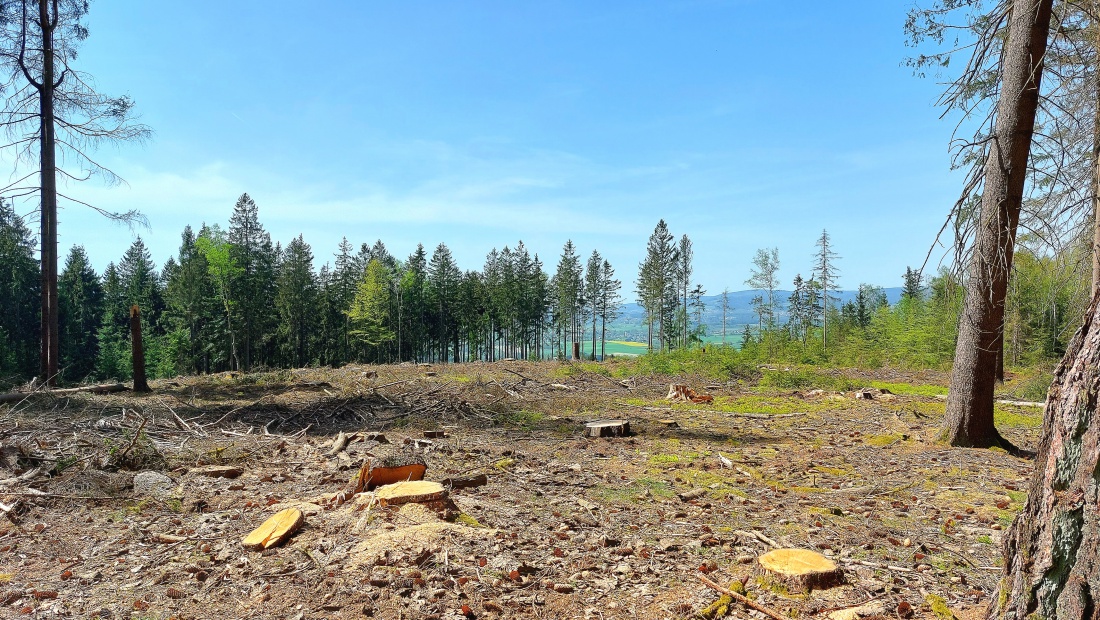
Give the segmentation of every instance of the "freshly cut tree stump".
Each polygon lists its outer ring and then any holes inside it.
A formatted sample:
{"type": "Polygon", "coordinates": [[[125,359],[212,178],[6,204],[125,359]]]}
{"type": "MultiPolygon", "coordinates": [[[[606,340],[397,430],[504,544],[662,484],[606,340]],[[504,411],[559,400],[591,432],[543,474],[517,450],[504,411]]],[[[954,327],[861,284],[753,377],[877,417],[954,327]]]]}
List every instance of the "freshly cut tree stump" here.
{"type": "Polygon", "coordinates": [[[630,435],[629,421],[623,420],[600,420],[586,424],[585,435],[590,438],[603,437],[616,437],[630,435]]]}
{"type": "Polygon", "coordinates": [[[775,581],[789,592],[793,594],[807,593],[815,589],[825,589],[839,585],[844,582],[843,572],[833,562],[816,552],[800,549],[777,549],[762,555],[758,559],[759,567],[765,576],[775,581]]]}
{"type": "Polygon", "coordinates": [[[431,503],[446,498],[447,493],[442,484],[436,482],[419,480],[394,483],[380,487],[375,491],[375,498],[381,506],[393,506],[411,502],[420,503],[431,503]]]}
{"type": "Polygon", "coordinates": [[[369,460],[361,466],[356,485],[355,493],[367,490],[373,490],[381,486],[403,481],[418,481],[423,479],[427,468],[426,464],[420,459],[404,455],[385,458],[378,465],[369,460]]]}
{"type": "Polygon", "coordinates": [[[300,528],[304,520],[302,512],[295,508],[289,508],[278,512],[249,534],[242,540],[241,545],[247,550],[263,550],[282,543],[300,528]]]}

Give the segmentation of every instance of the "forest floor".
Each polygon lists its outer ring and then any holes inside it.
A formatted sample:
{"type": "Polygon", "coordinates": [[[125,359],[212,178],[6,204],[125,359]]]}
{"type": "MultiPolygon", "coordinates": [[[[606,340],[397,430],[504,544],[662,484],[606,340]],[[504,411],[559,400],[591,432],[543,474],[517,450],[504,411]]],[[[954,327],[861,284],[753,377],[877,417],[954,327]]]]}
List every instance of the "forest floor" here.
{"type": "MultiPolygon", "coordinates": [[[[0,409],[0,617],[57,618],[689,618],[719,598],[698,576],[726,585],[742,579],[750,598],[786,617],[826,617],[838,610],[866,605],[860,613],[928,617],[979,618],[1000,579],[1000,539],[1024,500],[1032,464],[998,450],[951,449],[935,443],[946,376],[936,373],[834,371],[850,383],[889,389],[885,397],[858,401],[848,394],[760,387],[752,376],[719,383],[693,376],[612,376],[602,364],[504,362],[452,365],[369,366],[206,376],[154,382],[152,394],[38,395],[0,409]],[[364,459],[415,450],[428,464],[426,480],[487,473],[487,485],[451,491],[460,516],[450,523],[427,510],[380,508],[366,492],[336,506],[364,459]],[[813,549],[844,569],[846,585],[796,596],[756,576],[755,557],[777,546],[813,549]],[[305,526],[283,545],[260,552],[243,550],[240,540],[274,512],[295,505],[305,513],[305,526]],[[585,439],[586,420],[627,418],[634,433],[629,437],[585,439]],[[663,399],[671,382],[716,396],[713,404],[671,405],[663,399]],[[335,435],[352,434],[348,448],[330,454],[335,435]],[[237,477],[212,477],[217,465],[241,471],[237,477]],[[425,431],[444,430],[447,437],[423,440],[425,431]]],[[[1001,432],[1021,447],[1035,449],[1042,409],[1004,404],[997,406],[1001,432]]],[[[729,617],[763,617],[734,603],[729,617]]]]}

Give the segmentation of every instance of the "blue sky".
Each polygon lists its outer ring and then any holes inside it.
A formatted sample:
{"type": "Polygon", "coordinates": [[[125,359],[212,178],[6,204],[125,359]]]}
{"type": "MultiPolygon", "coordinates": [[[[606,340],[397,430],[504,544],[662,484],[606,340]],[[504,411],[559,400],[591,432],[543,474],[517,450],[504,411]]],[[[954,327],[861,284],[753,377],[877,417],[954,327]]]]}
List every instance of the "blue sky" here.
{"type": "Polygon", "coordinates": [[[522,240],[552,268],[566,239],[573,239],[584,256],[596,248],[612,262],[629,291],[650,232],[660,217],[695,242],[696,279],[711,293],[743,289],[756,248],[778,246],[784,286],[799,272],[808,274],[816,236],[826,227],[833,238],[845,288],[865,282],[897,287],[906,266],[920,264],[960,187],[960,176],[950,172],[947,145],[952,127],[932,105],[940,89],[932,79],[917,79],[901,64],[907,54],[902,26],[910,2],[856,1],[837,3],[730,0],[587,2],[315,2],[99,0],[87,20],[91,33],[78,62],[107,94],[130,94],[155,135],[148,145],[101,149],[99,156],[129,182],[118,188],[84,183],[67,191],[109,210],[141,209],[152,229],[129,232],[76,205],[61,212],[61,251],[82,243],[98,269],[119,258],[136,233],[144,237],[159,265],[176,251],[184,224],[226,223],[239,193],[250,192],[267,229],[283,243],[303,232],[319,264],[330,260],[342,235],[357,245],[380,238],[401,259],[422,242],[429,249],[445,241],[464,269],[480,268],[488,250],[522,240]]]}

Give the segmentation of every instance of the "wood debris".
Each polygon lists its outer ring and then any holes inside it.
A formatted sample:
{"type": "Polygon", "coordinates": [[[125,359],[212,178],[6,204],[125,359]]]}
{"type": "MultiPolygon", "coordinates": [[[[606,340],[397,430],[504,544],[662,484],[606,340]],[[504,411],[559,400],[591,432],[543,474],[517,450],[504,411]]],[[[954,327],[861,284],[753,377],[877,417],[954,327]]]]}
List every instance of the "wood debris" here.
{"type": "Polygon", "coordinates": [[[668,393],[665,399],[671,402],[712,403],[714,400],[713,396],[705,394],[698,393],[686,385],[682,384],[670,384],[668,393]]]}
{"type": "Polygon", "coordinates": [[[305,521],[302,512],[295,508],[289,508],[280,511],[268,519],[260,526],[247,535],[241,542],[242,547],[249,550],[263,550],[281,544],[298,530],[305,521]]]}

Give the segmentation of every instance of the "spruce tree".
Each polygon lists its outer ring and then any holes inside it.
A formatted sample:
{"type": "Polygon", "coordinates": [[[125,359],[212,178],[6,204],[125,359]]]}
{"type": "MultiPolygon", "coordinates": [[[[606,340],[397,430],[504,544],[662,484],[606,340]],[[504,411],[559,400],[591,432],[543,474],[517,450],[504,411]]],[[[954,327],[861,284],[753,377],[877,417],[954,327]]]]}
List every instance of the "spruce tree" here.
{"type": "Polygon", "coordinates": [[[76,382],[86,379],[94,373],[97,354],[97,332],[101,324],[104,300],[104,292],[98,276],[91,266],[84,248],[78,245],[71,248],[59,280],[59,317],[61,352],[61,369],[63,381],[76,382]]]}
{"type": "Polygon", "coordinates": [[[291,240],[283,252],[278,271],[276,287],[275,304],[280,319],[278,329],[285,351],[284,358],[294,367],[303,367],[310,363],[310,342],[314,327],[314,314],[316,291],[312,264],[313,258],[310,246],[304,242],[303,235],[299,236],[291,240]]]}
{"type": "Polygon", "coordinates": [[[0,348],[0,384],[15,383],[18,379],[32,376],[37,366],[40,322],[39,307],[39,267],[34,255],[34,240],[28,228],[14,210],[10,203],[0,200],[0,343],[4,343],[0,348]]]}
{"type": "Polygon", "coordinates": [[[235,323],[240,326],[239,352],[242,369],[248,371],[255,361],[264,361],[264,357],[270,354],[270,337],[276,321],[276,315],[271,311],[276,278],[275,274],[279,251],[273,247],[270,236],[259,221],[257,203],[246,193],[239,197],[230,220],[227,239],[230,244],[230,257],[234,266],[230,286],[235,323]]]}

